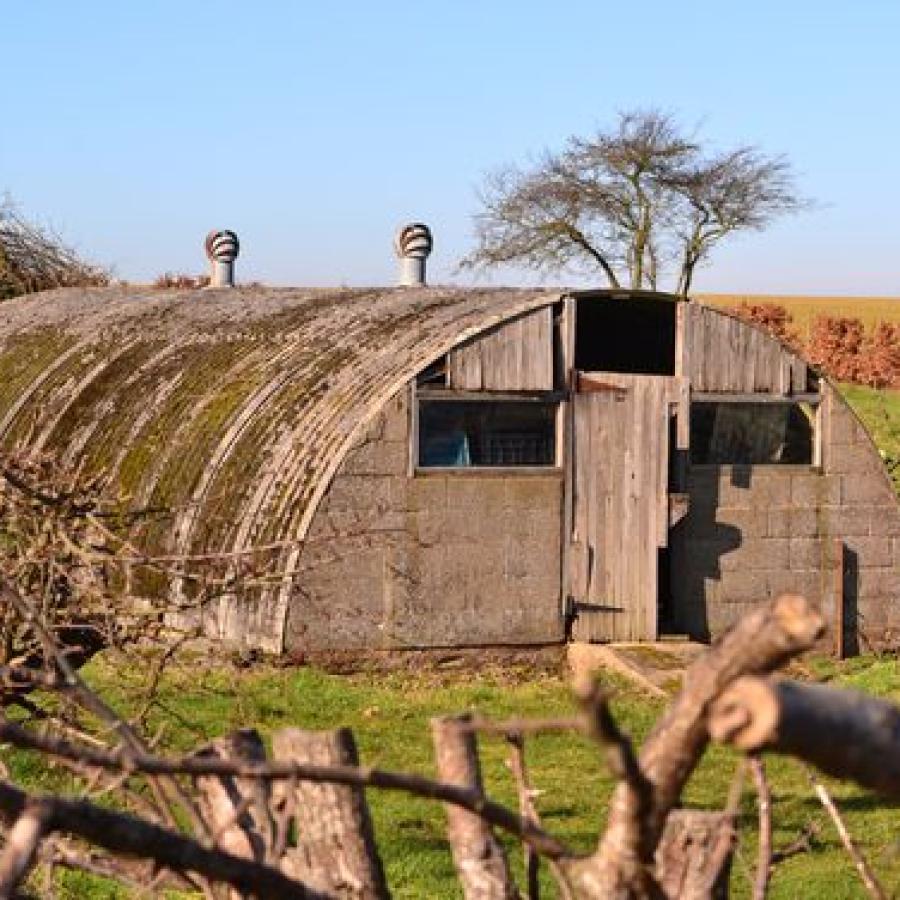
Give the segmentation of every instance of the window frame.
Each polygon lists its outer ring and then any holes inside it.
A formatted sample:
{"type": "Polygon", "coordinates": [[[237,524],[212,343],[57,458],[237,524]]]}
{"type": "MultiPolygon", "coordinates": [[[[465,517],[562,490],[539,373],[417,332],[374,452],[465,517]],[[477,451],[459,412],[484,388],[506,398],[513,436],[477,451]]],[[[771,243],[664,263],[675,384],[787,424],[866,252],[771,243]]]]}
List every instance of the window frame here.
{"type": "Polygon", "coordinates": [[[564,416],[568,395],[566,391],[464,391],[443,387],[430,388],[419,386],[413,381],[411,385],[411,411],[409,452],[409,475],[413,477],[446,476],[471,476],[482,477],[519,475],[534,476],[562,475],[564,454],[563,437],[564,416]],[[447,466],[423,466],[419,464],[420,454],[420,404],[422,400],[433,402],[532,403],[555,407],[553,417],[553,463],[545,465],[447,466]]]}
{"type": "Polygon", "coordinates": [[[823,467],[823,395],[819,392],[812,392],[784,395],[778,394],[762,393],[692,392],[688,409],[689,429],[692,407],[696,404],[782,404],[807,405],[813,408],[811,462],[807,463],[758,462],[754,463],[726,462],[693,462],[693,443],[689,441],[688,465],[691,469],[764,467],[778,470],[795,469],[821,472],[823,467]]]}

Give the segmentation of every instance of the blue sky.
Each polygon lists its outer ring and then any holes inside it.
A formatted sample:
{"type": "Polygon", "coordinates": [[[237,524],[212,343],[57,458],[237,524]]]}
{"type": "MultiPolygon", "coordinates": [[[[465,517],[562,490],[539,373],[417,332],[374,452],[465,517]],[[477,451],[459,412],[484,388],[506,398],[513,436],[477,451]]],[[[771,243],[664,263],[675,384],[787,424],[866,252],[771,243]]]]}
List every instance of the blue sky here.
{"type": "MultiPolygon", "coordinates": [[[[617,110],[654,106],[672,111],[718,147],[748,142],[791,157],[802,192],[820,202],[815,211],[782,221],[763,234],[743,236],[720,248],[696,280],[697,291],[900,294],[900,4],[896,0],[708,2],[447,2],[443,3],[275,2],[0,0],[3,117],[0,126],[0,191],[9,191],[28,215],[51,224],[82,252],[114,267],[122,278],[147,279],[164,270],[202,271],[202,237],[211,227],[232,227],[242,236],[241,278],[293,284],[379,284],[394,279],[391,239],[396,225],[412,218],[430,222],[435,235],[432,280],[456,280],[454,262],[471,247],[475,190],[485,171],[505,162],[521,162],[613,121],[617,110]]],[[[510,269],[492,279],[516,284],[530,277],[510,269]]]]}

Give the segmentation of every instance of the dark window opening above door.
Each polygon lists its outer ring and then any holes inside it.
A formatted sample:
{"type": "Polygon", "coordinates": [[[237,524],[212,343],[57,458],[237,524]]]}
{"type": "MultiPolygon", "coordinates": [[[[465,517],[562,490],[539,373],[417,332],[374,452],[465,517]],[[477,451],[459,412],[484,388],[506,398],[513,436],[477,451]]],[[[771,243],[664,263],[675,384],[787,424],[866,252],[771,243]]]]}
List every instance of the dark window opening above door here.
{"type": "Polygon", "coordinates": [[[675,371],[676,316],[676,301],[639,298],[623,299],[601,298],[577,298],[575,349],[575,368],[581,371],[600,371],[642,374],[673,375],[675,371]]]}

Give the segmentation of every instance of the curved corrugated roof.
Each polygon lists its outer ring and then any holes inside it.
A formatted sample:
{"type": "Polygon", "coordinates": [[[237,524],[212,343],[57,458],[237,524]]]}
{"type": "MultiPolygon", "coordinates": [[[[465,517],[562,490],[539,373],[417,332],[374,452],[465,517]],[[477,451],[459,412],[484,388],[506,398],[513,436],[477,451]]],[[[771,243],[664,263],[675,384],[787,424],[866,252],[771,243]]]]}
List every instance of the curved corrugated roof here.
{"type": "MultiPolygon", "coordinates": [[[[319,500],[355,436],[398,389],[426,365],[458,343],[516,313],[555,301],[559,292],[436,288],[312,290],[255,288],[196,291],[168,291],[111,288],[59,290],[0,303],[0,444],[8,448],[19,442],[58,453],[92,471],[110,473],[112,494],[126,496],[132,508],[169,508],[176,517],[146,526],[142,544],[149,552],[182,554],[237,553],[276,543],[295,545],[303,538],[319,500]]],[[[281,559],[279,571],[291,571],[290,559],[281,559]]]]}

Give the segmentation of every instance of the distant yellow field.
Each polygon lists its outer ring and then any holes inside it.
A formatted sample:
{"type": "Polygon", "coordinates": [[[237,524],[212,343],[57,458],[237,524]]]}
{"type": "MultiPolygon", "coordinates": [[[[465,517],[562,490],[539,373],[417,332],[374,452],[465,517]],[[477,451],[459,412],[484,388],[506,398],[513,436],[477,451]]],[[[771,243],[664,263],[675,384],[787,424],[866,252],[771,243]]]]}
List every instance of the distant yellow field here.
{"type": "Polygon", "coordinates": [[[728,294],[697,294],[695,298],[710,305],[732,307],[745,302],[749,304],[774,303],[785,307],[793,317],[796,330],[804,341],[808,336],[811,322],[819,314],[860,318],[867,331],[874,325],[881,321],[900,323],[900,297],[881,297],[770,295],[728,294]]]}

